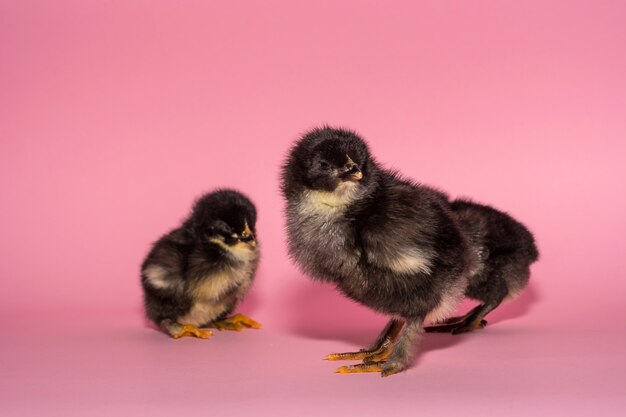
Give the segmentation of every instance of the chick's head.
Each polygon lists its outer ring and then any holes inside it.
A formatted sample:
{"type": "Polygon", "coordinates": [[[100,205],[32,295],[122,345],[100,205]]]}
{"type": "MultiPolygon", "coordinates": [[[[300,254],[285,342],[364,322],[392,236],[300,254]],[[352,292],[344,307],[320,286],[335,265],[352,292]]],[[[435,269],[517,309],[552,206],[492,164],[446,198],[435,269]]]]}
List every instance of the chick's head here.
{"type": "Polygon", "coordinates": [[[347,185],[358,184],[367,180],[368,171],[370,164],[370,155],[366,143],[353,132],[341,129],[326,127],[313,130],[304,135],[293,147],[283,168],[283,191],[288,195],[292,192],[302,188],[319,191],[334,192],[339,188],[347,185]]]}
{"type": "Polygon", "coordinates": [[[253,204],[242,194],[231,190],[220,190],[204,196],[196,202],[189,221],[194,235],[205,242],[217,243],[228,248],[235,248],[243,244],[252,248],[256,247],[256,210],[253,204]]]}

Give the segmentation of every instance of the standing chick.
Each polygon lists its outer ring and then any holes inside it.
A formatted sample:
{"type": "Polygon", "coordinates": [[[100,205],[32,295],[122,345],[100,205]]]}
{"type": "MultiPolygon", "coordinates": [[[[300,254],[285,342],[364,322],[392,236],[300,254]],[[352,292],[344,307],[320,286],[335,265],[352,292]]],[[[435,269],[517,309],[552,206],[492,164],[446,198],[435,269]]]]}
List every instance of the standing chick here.
{"type": "Polygon", "coordinates": [[[290,255],[306,273],[322,281],[334,283],[346,296],[392,317],[376,341],[369,347],[358,352],[338,353],[326,356],[330,360],[362,360],[362,364],[339,367],[339,373],[381,372],[382,376],[392,375],[409,367],[413,347],[421,335],[425,322],[441,322],[454,310],[468,287],[468,278],[485,269],[481,261],[485,253],[478,250],[479,241],[474,242],[463,224],[460,208],[455,211],[445,194],[401,178],[397,173],[382,169],[371,155],[365,142],[353,132],[325,127],[311,131],[299,140],[292,149],[282,171],[282,190],[287,202],[286,214],[290,255]]]}
{"type": "Polygon", "coordinates": [[[228,190],[219,190],[205,195],[196,201],[190,216],[177,228],[160,238],[153,246],[141,268],[141,281],[144,293],[144,304],[147,317],[174,338],[189,336],[208,338],[213,333],[205,327],[233,330],[240,330],[244,328],[261,328],[258,323],[241,314],[228,317],[248,291],[252,283],[259,258],[259,250],[255,237],[256,210],[252,202],[239,192],[228,190]]]}

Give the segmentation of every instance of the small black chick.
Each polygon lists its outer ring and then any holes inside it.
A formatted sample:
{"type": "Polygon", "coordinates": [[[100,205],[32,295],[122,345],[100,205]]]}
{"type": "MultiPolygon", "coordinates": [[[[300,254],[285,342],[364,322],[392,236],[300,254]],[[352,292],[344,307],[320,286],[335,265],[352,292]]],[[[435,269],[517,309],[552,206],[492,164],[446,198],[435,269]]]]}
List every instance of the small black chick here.
{"type": "Polygon", "coordinates": [[[483,323],[482,317],[499,303],[490,293],[492,284],[484,282],[493,279],[509,284],[508,272],[518,274],[510,280],[517,285],[506,287],[508,292],[521,290],[528,277],[528,266],[537,257],[532,237],[519,223],[492,209],[465,202],[450,203],[446,194],[401,178],[397,173],[382,169],[371,155],[365,142],[351,131],[326,127],[307,132],[293,147],[282,169],[282,191],[287,201],[286,211],[289,253],[306,273],[320,280],[333,283],[348,297],[393,317],[372,346],[357,352],[339,353],[326,356],[330,360],[363,360],[362,364],[339,367],[339,373],[380,372],[385,377],[408,368],[412,355],[412,348],[422,332],[425,322],[441,322],[451,314],[468,289],[468,295],[487,301],[483,309],[478,309],[462,323],[447,323],[448,330],[466,331],[477,328],[483,323]],[[495,258],[507,250],[528,255],[495,258]],[[500,220],[499,224],[489,225],[495,216],[500,220]],[[518,235],[508,236],[509,229],[514,229],[518,235]]]}
{"type": "Polygon", "coordinates": [[[259,259],[259,250],[255,237],[256,210],[252,202],[239,192],[228,190],[219,190],[205,195],[196,201],[190,216],[177,228],[160,238],[153,246],[141,268],[141,281],[144,293],[144,304],[147,317],[175,339],[184,336],[207,338],[213,333],[205,327],[232,330],[240,330],[244,328],[260,328],[260,324],[241,314],[228,317],[248,291],[252,283],[259,259]]]}

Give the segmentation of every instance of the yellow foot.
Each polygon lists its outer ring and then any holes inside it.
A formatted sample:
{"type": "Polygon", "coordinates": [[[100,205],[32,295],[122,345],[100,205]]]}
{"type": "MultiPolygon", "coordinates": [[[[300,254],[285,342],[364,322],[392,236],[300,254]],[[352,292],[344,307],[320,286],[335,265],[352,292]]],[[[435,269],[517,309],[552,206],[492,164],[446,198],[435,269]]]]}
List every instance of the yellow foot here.
{"type": "Polygon", "coordinates": [[[362,363],[354,365],[344,366],[337,368],[336,372],[341,374],[362,373],[368,373],[379,372],[383,378],[400,372],[406,369],[406,365],[403,365],[397,362],[390,362],[388,361],[386,362],[362,363]]]}
{"type": "Polygon", "coordinates": [[[365,363],[374,363],[383,361],[389,357],[392,352],[393,345],[390,340],[386,340],[378,349],[370,350],[364,349],[358,352],[332,353],[323,358],[330,361],[341,360],[361,360],[365,363]]]}
{"type": "Polygon", "coordinates": [[[367,351],[360,351],[358,352],[350,352],[336,353],[332,353],[328,355],[322,359],[330,361],[345,360],[363,360],[368,356],[372,354],[367,351]]]}
{"type": "Polygon", "coordinates": [[[202,339],[206,339],[213,335],[212,331],[205,329],[201,329],[195,326],[191,325],[181,325],[180,328],[170,334],[173,338],[178,339],[184,336],[191,336],[196,337],[202,339]]]}
{"type": "Polygon", "coordinates": [[[247,328],[261,329],[261,324],[246,316],[242,314],[235,314],[234,316],[221,320],[210,323],[207,327],[215,328],[221,331],[224,330],[229,330],[240,331],[247,328]]]}
{"type": "Polygon", "coordinates": [[[368,364],[361,363],[363,364],[344,366],[337,368],[336,372],[341,374],[360,373],[379,372],[383,372],[382,366],[378,363],[368,364]]]}

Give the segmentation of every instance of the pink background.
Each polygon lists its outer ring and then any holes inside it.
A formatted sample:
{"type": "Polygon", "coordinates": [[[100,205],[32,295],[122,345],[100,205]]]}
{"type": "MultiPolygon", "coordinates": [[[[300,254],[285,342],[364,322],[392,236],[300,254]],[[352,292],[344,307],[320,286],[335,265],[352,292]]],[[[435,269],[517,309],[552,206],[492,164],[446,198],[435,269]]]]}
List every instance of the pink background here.
{"type": "Polygon", "coordinates": [[[4,416],[216,415],[303,416],[338,415],[481,415],[622,416],[626,411],[626,245],[626,4],[621,1],[469,1],[465,2],[281,1],[26,1],[0,1],[0,325],[0,413],[4,416]],[[413,369],[383,381],[376,375],[337,376],[334,364],[320,360],[327,352],[357,349],[373,340],[385,319],[304,278],[287,258],[277,175],[286,151],[298,134],[323,122],[353,128],[365,135],[379,161],[419,181],[505,209],[534,230],[542,255],[526,293],[492,313],[487,330],[463,336],[427,335],[413,369]],[[264,330],[217,334],[211,339],[174,341],[148,327],[142,317],[138,270],[151,242],[183,219],[195,197],[220,185],[244,190],[257,203],[263,256],[255,288],[241,309],[264,324],[264,330]]]}

